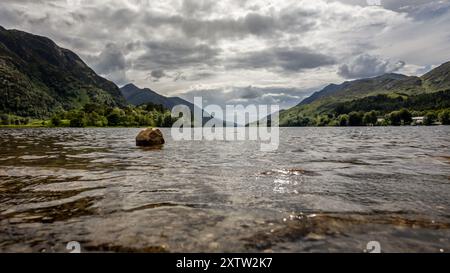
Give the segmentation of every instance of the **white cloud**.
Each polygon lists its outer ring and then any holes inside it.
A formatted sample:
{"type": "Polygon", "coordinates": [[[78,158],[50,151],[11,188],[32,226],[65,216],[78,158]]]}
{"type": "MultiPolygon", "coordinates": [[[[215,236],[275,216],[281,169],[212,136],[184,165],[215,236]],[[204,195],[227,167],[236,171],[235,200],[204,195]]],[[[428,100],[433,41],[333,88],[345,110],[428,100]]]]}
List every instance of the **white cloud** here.
{"type": "Polygon", "coordinates": [[[351,60],[348,64],[344,64],[339,67],[338,74],[344,78],[351,79],[355,79],[372,77],[381,75],[387,73],[392,73],[397,71],[404,67],[405,63],[402,61],[393,62],[389,60],[384,59],[378,56],[374,56],[366,54],[363,54],[358,56],[351,60]]]}
{"type": "Polygon", "coordinates": [[[129,81],[169,95],[206,90],[242,89],[242,86],[258,86],[260,99],[269,98],[283,105],[290,105],[299,97],[331,82],[341,82],[343,78],[364,76],[393,71],[407,72],[416,71],[448,61],[450,50],[450,22],[449,1],[393,0],[381,0],[382,6],[368,6],[366,0],[246,0],[202,1],[182,0],[152,1],[148,0],[101,0],[95,1],[79,0],[80,5],[69,5],[67,0],[3,0],[0,4],[0,25],[9,28],[15,28],[52,38],[55,42],[76,52],[97,71],[119,84],[129,81]],[[299,94],[285,93],[285,89],[293,90],[299,94]],[[398,64],[400,60],[407,64],[403,67],[398,64]],[[360,56],[378,56],[373,58],[360,56]]]}

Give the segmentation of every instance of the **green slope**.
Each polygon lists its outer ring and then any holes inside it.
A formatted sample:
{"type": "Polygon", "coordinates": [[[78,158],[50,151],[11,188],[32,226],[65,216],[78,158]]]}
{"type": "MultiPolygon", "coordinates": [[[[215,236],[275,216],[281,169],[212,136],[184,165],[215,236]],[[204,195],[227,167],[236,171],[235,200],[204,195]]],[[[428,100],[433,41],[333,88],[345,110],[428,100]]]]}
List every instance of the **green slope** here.
{"type": "Polygon", "coordinates": [[[378,104],[383,104],[383,98],[387,102],[400,97],[405,100],[410,97],[419,97],[426,100],[426,94],[433,93],[450,89],[450,62],[447,62],[426,74],[421,77],[410,77],[398,74],[387,74],[377,77],[347,82],[340,85],[330,85],[306,99],[297,106],[280,113],[280,126],[286,126],[303,117],[315,118],[320,115],[334,115],[342,113],[341,108],[351,102],[353,106],[367,102],[371,102],[374,100],[366,99],[382,95],[376,100],[378,104]]]}
{"type": "Polygon", "coordinates": [[[113,83],[99,76],[82,61],[77,55],[70,51],[59,47],[50,39],[15,30],[6,30],[0,26],[0,113],[4,113],[32,117],[47,117],[59,109],[69,110],[79,108],[88,103],[96,103],[107,106],[124,106],[126,103],[118,87],[113,83]]]}

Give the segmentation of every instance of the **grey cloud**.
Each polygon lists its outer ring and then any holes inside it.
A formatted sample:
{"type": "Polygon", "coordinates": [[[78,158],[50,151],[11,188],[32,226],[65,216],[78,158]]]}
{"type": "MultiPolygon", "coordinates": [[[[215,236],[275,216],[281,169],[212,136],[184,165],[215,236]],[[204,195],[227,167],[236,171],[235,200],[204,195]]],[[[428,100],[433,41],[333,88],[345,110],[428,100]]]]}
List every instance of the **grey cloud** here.
{"type": "Polygon", "coordinates": [[[182,72],[177,72],[173,78],[174,83],[175,82],[179,81],[183,81],[187,79],[186,76],[184,76],[182,72]]]}
{"type": "Polygon", "coordinates": [[[209,79],[215,76],[215,73],[211,72],[196,72],[191,75],[187,76],[184,76],[183,80],[195,81],[199,81],[207,79],[209,79]]]}
{"type": "Polygon", "coordinates": [[[221,39],[240,38],[250,35],[255,35],[260,36],[273,34],[276,28],[272,17],[255,14],[249,14],[244,17],[235,20],[233,19],[222,19],[208,20],[188,19],[185,18],[180,21],[180,28],[187,37],[193,37],[201,39],[206,39],[210,41],[216,41],[221,39]]]}
{"type": "Polygon", "coordinates": [[[126,72],[127,66],[126,60],[121,50],[116,44],[111,43],[106,45],[105,49],[96,57],[90,57],[90,61],[93,63],[93,67],[96,72],[109,78],[120,85],[121,85],[127,82],[126,72]]]}
{"type": "Polygon", "coordinates": [[[391,73],[397,71],[402,68],[405,64],[404,62],[400,61],[393,63],[389,60],[383,59],[377,56],[373,56],[366,54],[362,54],[353,59],[347,64],[342,65],[339,67],[338,74],[342,77],[349,79],[353,79],[371,77],[378,76],[387,73],[391,73]]]}
{"type": "Polygon", "coordinates": [[[7,27],[13,27],[18,24],[22,21],[23,12],[11,9],[1,7],[0,10],[0,25],[7,27]]]}
{"type": "Polygon", "coordinates": [[[136,42],[130,42],[125,45],[123,50],[125,54],[133,52],[140,49],[142,45],[142,42],[138,41],[134,41],[136,42]]]}
{"type": "Polygon", "coordinates": [[[251,68],[256,69],[280,70],[286,72],[298,72],[307,69],[311,69],[329,65],[335,64],[335,60],[331,57],[320,53],[315,52],[310,49],[302,47],[297,47],[293,48],[270,48],[265,50],[247,53],[231,61],[231,68],[240,68],[247,69],[251,68]]]}
{"type": "Polygon", "coordinates": [[[312,17],[304,16],[304,12],[300,9],[294,9],[289,12],[286,11],[278,16],[272,16],[255,13],[250,13],[240,18],[233,20],[221,20],[199,21],[185,21],[182,26],[186,35],[195,35],[201,38],[212,38],[216,39],[231,38],[237,38],[244,37],[248,35],[261,36],[271,36],[278,32],[291,33],[296,31],[297,34],[311,30],[315,24],[315,20],[311,20],[312,17]]]}
{"type": "Polygon", "coordinates": [[[381,0],[381,3],[384,8],[399,12],[407,13],[408,14],[415,19],[420,20],[425,20],[431,18],[438,17],[448,13],[450,10],[450,1],[446,0],[381,0]]]}
{"type": "Polygon", "coordinates": [[[98,57],[98,61],[95,66],[99,73],[108,73],[117,70],[122,70],[126,68],[126,61],[119,47],[115,44],[109,43],[111,44],[107,44],[105,48],[98,57]]]}
{"type": "Polygon", "coordinates": [[[245,87],[235,87],[211,89],[199,90],[192,90],[182,94],[180,96],[192,102],[194,97],[202,97],[204,104],[207,105],[213,104],[225,107],[225,105],[245,105],[243,106],[252,105],[278,105],[282,108],[289,108],[299,103],[302,99],[311,94],[312,90],[308,89],[302,89],[289,87],[285,88],[279,87],[258,87],[249,86],[245,87]]]}
{"type": "Polygon", "coordinates": [[[448,15],[450,12],[450,2],[444,1],[432,1],[425,4],[415,7],[416,6],[411,7],[411,6],[406,8],[409,14],[417,20],[427,20],[431,18],[436,18],[442,16],[448,15]]]}
{"type": "Polygon", "coordinates": [[[71,12],[70,14],[72,19],[76,22],[79,23],[85,23],[88,19],[88,17],[84,14],[75,12],[71,12]]]}
{"type": "Polygon", "coordinates": [[[191,16],[197,15],[209,12],[213,9],[215,5],[215,1],[205,0],[184,0],[182,4],[182,8],[181,9],[182,13],[191,16]]]}
{"type": "Polygon", "coordinates": [[[158,81],[162,78],[167,77],[167,76],[164,70],[155,70],[150,73],[150,75],[151,77],[154,82],[158,81]]]}
{"type": "MultiPolygon", "coordinates": [[[[379,0],[380,6],[384,8],[397,12],[408,13],[412,17],[416,19],[421,20],[436,17],[445,14],[449,11],[450,7],[450,1],[446,0],[379,0]]],[[[363,6],[367,6],[371,3],[376,3],[378,0],[338,0],[345,3],[363,6]]]]}
{"type": "Polygon", "coordinates": [[[240,99],[244,99],[248,100],[255,99],[261,96],[261,93],[257,91],[259,91],[260,90],[250,87],[246,87],[248,88],[240,88],[240,92],[239,97],[240,99]]]}
{"type": "Polygon", "coordinates": [[[298,8],[296,9],[284,10],[278,15],[267,15],[251,12],[243,16],[236,18],[205,19],[200,17],[186,17],[179,15],[167,16],[156,13],[147,13],[141,21],[153,27],[171,26],[175,29],[181,30],[185,37],[206,40],[213,42],[224,39],[233,39],[245,37],[251,35],[262,37],[270,37],[279,32],[284,33],[297,33],[306,32],[312,29],[317,23],[316,12],[308,11],[298,8]]]}
{"type": "Polygon", "coordinates": [[[162,70],[156,70],[151,72],[151,76],[154,78],[157,78],[158,79],[163,77],[166,76],[165,72],[162,70]]]}
{"type": "MultiPolygon", "coordinates": [[[[448,0],[381,0],[383,8],[362,8],[355,6],[345,6],[330,0],[304,1],[248,1],[232,0],[224,2],[201,0],[148,1],[136,0],[131,2],[152,4],[133,7],[122,1],[109,0],[97,1],[82,0],[82,6],[69,6],[67,0],[2,0],[0,6],[0,24],[8,28],[15,28],[51,38],[60,45],[74,51],[98,72],[119,84],[128,78],[142,85],[148,84],[155,77],[147,77],[153,71],[163,71],[165,75],[154,85],[163,92],[172,93],[200,86],[213,87],[225,86],[231,84],[240,85],[261,84],[287,86],[319,85],[337,77],[334,67],[335,59],[343,59],[369,52],[376,52],[382,56],[386,54],[406,61],[410,64],[423,66],[446,61],[448,49],[448,0]],[[307,71],[318,67],[326,67],[318,71],[307,71]],[[241,75],[251,70],[249,78],[241,75]],[[291,74],[301,72],[296,78],[291,74]]],[[[362,58],[362,61],[352,61],[340,67],[340,74],[346,77],[356,77],[394,71],[403,65],[376,58],[362,58]]],[[[241,90],[237,101],[252,101],[263,96],[251,89],[241,90]]],[[[345,3],[367,6],[367,0],[338,0],[345,3]]],[[[279,100],[275,89],[273,94],[264,96],[266,100],[279,100]]]]}
{"type": "Polygon", "coordinates": [[[249,13],[245,18],[243,22],[245,27],[248,31],[250,33],[254,35],[262,35],[268,32],[273,32],[275,28],[275,23],[274,19],[268,16],[263,16],[256,13],[249,13]]]}
{"type": "Polygon", "coordinates": [[[416,8],[420,8],[421,6],[426,5],[432,4],[435,5],[439,3],[448,2],[447,0],[441,1],[443,0],[381,0],[381,3],[383,7],[396,11],[405,11],[405,12],[413,10],[416,8]]]}
{"type": "MultiPolygon", "coordinates": [[[[359,5],[361,6],[376,5],[378,2],[382,7],[396,11],[403,10],[408,7],[416,6],[428,3],[431,1],[429,0],[337,0],[346,4],[359,5]]],[[[331,2],[335,0],[333,0],[328,0],[328,2],[331,2]]],[[[432,0],[431,2],[437,2],[432,0]]]]}
{"type": "Polygon", "coordinates": [[[209,79],[215,76],[215,74],[211,72],[197,72],[185,74],[185,73],[179,71],[173,72],[167,72],[163,70],[155,70],[150,73],[149,78],[154,82],[158,82],[162,79],[164,78],[166,79],[170,79],[174,82],[183,81],[201,81],[207,79],[209,79]]]}
{"type": "Polygon", "coordinates": [[[134,61],[133,66],[134,68],[139,70],[170,69],[175,69],[190,66],[211,64],[218,55],[220,51],[219,49],[213,48],[205,44],[200,44],[196,45],[174,41],[172,42],[167,41],[163,42],[148,42],[144,44],[146,51],[147,52],[134,61]]]}

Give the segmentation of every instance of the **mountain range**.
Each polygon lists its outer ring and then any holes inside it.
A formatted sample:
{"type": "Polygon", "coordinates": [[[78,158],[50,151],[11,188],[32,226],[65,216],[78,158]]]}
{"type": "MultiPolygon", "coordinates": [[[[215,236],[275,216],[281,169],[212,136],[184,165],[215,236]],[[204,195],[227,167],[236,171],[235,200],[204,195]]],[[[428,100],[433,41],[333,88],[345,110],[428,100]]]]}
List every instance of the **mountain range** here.
{"type": "MultiPolygon", "coordinates": [[[[189,102],[178,97],[165,97],[148,88],[140,88],[131,83],[120,88],[112,82],[98,75],[73,52],[58,46],[50,39],[17,30],[7,30],[0,26],[0,113],[11,114],[24,117],[47,118],[59,110],[79,109],[89,103],[93,103],[109,107],[124,107],[129,104],[136,106],[149,103],[161,105],[170,111],[175,105],[187,105],[193,112],[196,106],[189,102]]],[[[376,77],[345,82],[341,84],[331,84],[300,102],[297,106],[280,112],[280,125],[296,125],[299,118],[304,117],[316,118],[321,115],[334,116],[356,110],[365,111],[369,110],[390,111],[402,106],[421,110],[450,108],[450,62],[447,62],[420,77],[397,74],[387,74],[376,77]]],[[[203,123],[210,119],[206,118],[203,123]]]]}
{"type": "MultiPolygon", "coordinates": [[[[319,115],[325,115],[340,114],[342,109],[347,105],[356,105],[365,103],[371,98],[377,97],[381,101],[378,103],[386,103],[391,99],[407,100],[409,98],[421,97],[425,99],[433,97],[430,94],[441,92],[445,95],[450,91],[450,62],[447,62],[420,77],[397,74],[387,74],[376,77],[345,82],[341,84],[331,84],[319,91],[314,93],[294,107],[280,112],[280,125],[284,126],[292,124],[292,120],[302,117],[315,117],[319,115]]],[[[441,107],[448,107],[446,104],[441,107]]],[[[368,109],[371,110],[379,110],[377,109],[368,109]]]]}

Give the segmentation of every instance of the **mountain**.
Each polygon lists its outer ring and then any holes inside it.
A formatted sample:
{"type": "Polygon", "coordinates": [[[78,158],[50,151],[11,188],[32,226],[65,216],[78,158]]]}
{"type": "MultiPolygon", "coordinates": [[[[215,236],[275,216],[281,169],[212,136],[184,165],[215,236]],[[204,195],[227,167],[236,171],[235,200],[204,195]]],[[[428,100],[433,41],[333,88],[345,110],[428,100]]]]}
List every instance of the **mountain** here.
{"type": "Polygon", "coordinates": [[[403,75],[397,74],[385,74],[385,75],[373,78],[367,79],[363,79],[350,82],[345,82],[339,85],[331,84],[326,87],[320,91],[315,93],[311,96],[300,103],[299,105],[306,105],[323,98],[334,96],[345,97],[359,97],[369,95],[370,93],[379,92],[383,90],[389,90],[393,88],[396,82],[402,81],[407,79],[408,77],[403,75]]]}
{"type": "MultiPolygon", "coordinates": [[[[158,105],[161,105],[165,108],[169,110],[178,105],[183,105],[188,106],[193,116],[195,110],[200,111],[204,114],[204,110],[190,102],[178,97],[167,97],[163,96],[148,88],[140,88],[133,84],[128,84],[121,88],[122,95],[124,96],[128,103],[137,106],[144,104],[151,103],[158,105]]],[[[225,127],[232,127],[237,126],[233,123],[227,122],[220,120],[218,120],[219,123],[223,123],[225,127]]],[[[210,117],[203,118],[203,125],[213,119],[210,117]]],[[[210,116],[207,112],[206,116],[210,116]]]]}
{"type": "Polygon", "coordinates": [[[432,70],[426,74],[421,77],[424,81],[427,88],[434,90],[438,90],[449,89],[450,87],[450,61],[446,63],[445,63],[438,67],[432,70]]]}
{"type": "Polygon", "coordinates": [[[120,89],[122,94],[125,98],[128,103],[137,106],[148,103],[151,103],[164,106],[167,109],[171,110],[174,106],[181,105],[185,105],[189,107],[194,112],[195,105],[191,103],[178,97],[166,97],[159,94],[148,88],[144,88],[142,89],[138,87],[133,84],[128,84],[121,88],[120,89]]]}
{"type": "Polygon", "coordinates": [[[107,106],[123,106],[127,104],[118,87],[113,83],[99,76],[82,61],[76,54],[69,50],[60,47],[51,40],[47,38],[16,30],[7,30],[0,25],[0,112],[22,116],[37,117],[47,117],[59,109],[69,110],[79,108],[88,103],[95,103],[107,106]]]}
{"type": "MultiPolygon", "coordinates": [[[[294,107],[280,112],[280,125],[284,126],[297,123],[292,120],[297,120],[301,117],[307,117],[314,118],[319,115],[334,115],[342,113],[341,108],[349,109],[348,105],[358,105],[358,103],[367,102],[382,104],[382,100],[391,101],[391,99],[399,98],[403,100],[419,97],[423,99],[428,94],[450,90],[450,62],[447,62],[420,77],[412,76],[407,76],[393,73],[371,78],[348,81],[341,84],[331,84],[307,98],[294,107]],[[369,99],[377,97],[377,99],[369,99]]],[[[416,99],[411,100],[416,101],[416,99]]]]}

